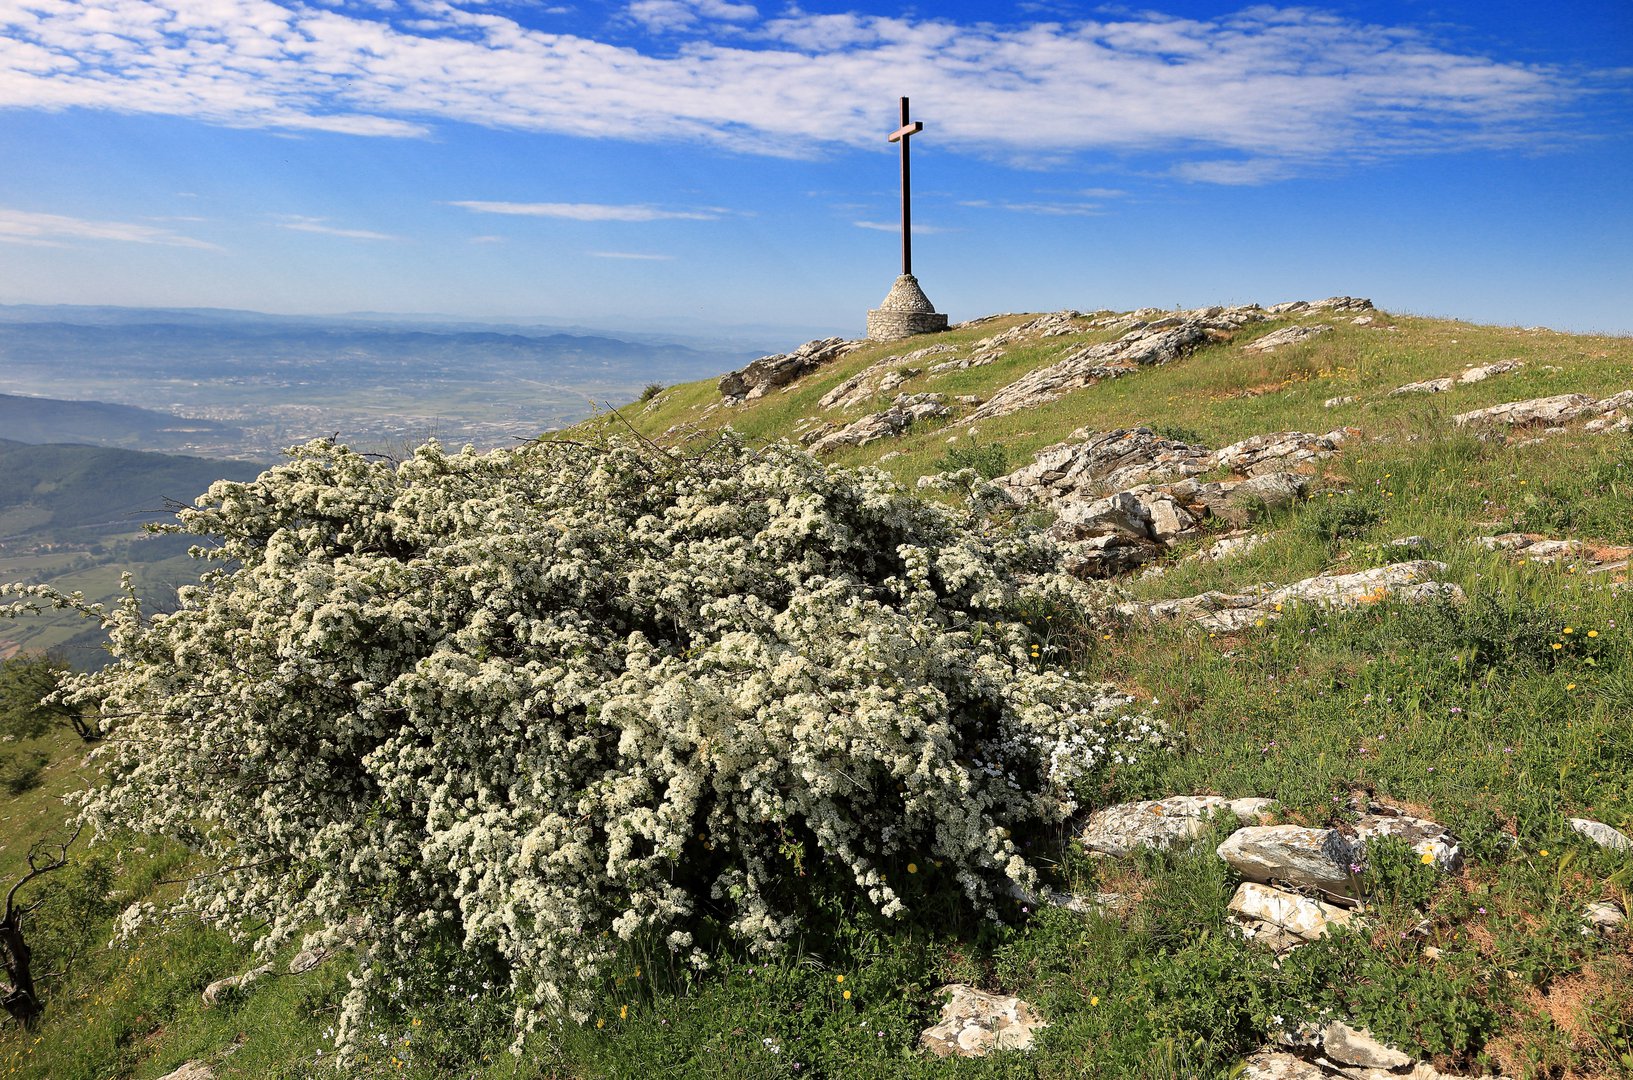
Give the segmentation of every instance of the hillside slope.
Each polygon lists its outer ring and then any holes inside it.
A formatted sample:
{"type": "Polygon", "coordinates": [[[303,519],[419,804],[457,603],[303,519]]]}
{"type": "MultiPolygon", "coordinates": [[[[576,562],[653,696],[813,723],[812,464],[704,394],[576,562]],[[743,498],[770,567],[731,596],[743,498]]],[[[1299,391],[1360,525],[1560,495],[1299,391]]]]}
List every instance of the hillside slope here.
{"type": "MultiPolygon", "coordinates": [[[[1049,896],[1017,896],[998,927],[935,895],[899,922],[825,894],[795,951],[771,958],[720,947],[706,976],[684,974],[658,946],[632,941],[625,965],[601,986],[591,1022],[545,1027],[507,1055],[509,1006],[478,986],[372,1018],[377,1047],[347,1075],[439,1077],[1205,1077],[1307,1078],[1496,1075],[1574,1080],[1633,1077],[1633,937],[1624,923],[1632,881],[1633,756],[1633,595],[1626,562],[1633,545],[1633,339],[1484,326],[1383,312],[1358,299],[1259,307],[1002,315],[899,343],[818,342],[721,378],[675,386],[566,434],[577,441],[631,433],[683,450],[731,426],[747,443],[802,439],[827,462],[881,468],[930,499],[983,498],[992,530],[1045,529],[1093,597],[1092,611],[1038,610],[1031,663],[1113,683],[1165,732],[1167,749],[1109,769],[1068,829],[1023,840],[1052,887],[1049,896]],[[1017,1049],[969,1061],[930,1049],[991,1043],[991,1022],[933,1030],[953,983],[995,994],[1017,1049]]],[[[113,950],[80,948],[35,1034],[0,1028],[0,1071],[28,1077],[160,1077],[191,1062],[219,1077],[330,1076],[326,1035],[346,987],[344,955],[308,967],[287,948],[255,986],[199,997],[207,985],[263,963],[223,933],[186,923],[113,950]]],[[[57,939],[102,944],[116,907],[162,897],[188,856],[172,844],[131,837],[109,861],[108,903],[74,924],[63,899],[57,939]]],[[[79,751],[57,739],[34,787],[0,799],[0,882],[19,873],[27,844],[61,820],[56,797],[75,789],[79,751]]],[[[941,868],[923,859],[890,870],[935,885],[941,868]]]]}

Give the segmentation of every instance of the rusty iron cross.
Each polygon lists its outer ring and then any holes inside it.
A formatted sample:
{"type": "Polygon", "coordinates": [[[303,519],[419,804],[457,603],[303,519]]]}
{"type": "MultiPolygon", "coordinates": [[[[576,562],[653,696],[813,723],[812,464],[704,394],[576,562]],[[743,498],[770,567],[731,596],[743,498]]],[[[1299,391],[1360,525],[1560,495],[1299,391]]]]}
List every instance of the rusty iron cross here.
{"type": "Polygon", "coordinates": [[[923,122],[909,122],[909,99],[905,96],[900,98],[900,112],[901,126],[887,137],[889,142],[900,142],[901,148],[902,243],[902,275],[911,275],[910,151],[909,137],[923,131],[923,122]]]}

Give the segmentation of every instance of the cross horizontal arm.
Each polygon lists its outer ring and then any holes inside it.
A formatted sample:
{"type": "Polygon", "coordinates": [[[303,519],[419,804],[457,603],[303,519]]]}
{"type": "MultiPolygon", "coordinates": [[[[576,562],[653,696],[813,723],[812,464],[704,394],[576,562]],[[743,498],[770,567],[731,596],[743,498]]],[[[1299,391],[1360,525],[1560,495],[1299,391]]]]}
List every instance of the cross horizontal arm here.
{"type": "Polygon", "coordinates": [[[921,132],[924,126],[922,122],[914,122],[903,126],[896,131],[887,136],[887,141],[894,143],[905,139],[909,136],[921,132]]]}

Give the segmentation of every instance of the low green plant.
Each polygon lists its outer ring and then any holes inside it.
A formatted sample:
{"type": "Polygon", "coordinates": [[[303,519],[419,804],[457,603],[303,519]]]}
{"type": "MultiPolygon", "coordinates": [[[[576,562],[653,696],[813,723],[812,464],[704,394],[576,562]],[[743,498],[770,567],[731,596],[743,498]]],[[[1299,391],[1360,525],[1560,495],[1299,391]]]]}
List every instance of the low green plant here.
{"type": "Polygon", "coordinates": [[[0,789],[10,796],[18,796],[38,786],[42,773],[51,760],[46,753],[37,749],[9,748],[0,751],[0,789]]]}
{"type": "Polygon", "coordinates": [[[943,472],[954,472],[964,469],[972,469],[983,478],[991,480],[1009,471],[1009,454],[1004,444],[993,442],[950,446],[935,463],[936,470],[943,472]]]}

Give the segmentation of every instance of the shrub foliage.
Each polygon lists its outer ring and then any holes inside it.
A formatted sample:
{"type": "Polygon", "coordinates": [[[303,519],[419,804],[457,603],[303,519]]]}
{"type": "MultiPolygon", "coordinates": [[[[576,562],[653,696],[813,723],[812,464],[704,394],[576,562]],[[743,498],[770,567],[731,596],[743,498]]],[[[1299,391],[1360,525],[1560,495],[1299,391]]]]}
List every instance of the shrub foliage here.
{"type": "Polygon", "coordinates": [[[718,939],[770,951],[797,931],[809,874],[838,882],[885,917],[906,913],[927,877],[953,878],[974,909],[998,918],[997,896],[1036,881],[1016,838],[1072,809],[1071,789],[1101,763],[1129,758],[1149,736],[1113,694],[1046,668],[1017,612],[1072,585],[1048,572],[1050,552],[1025,538],[988,536],[974,510],[929,505],[897,489],[882,472],[827,468],[791,446],[754,451],[727,440],[691,458],[641,445],[543,442],[504,452],[447,454],[432,444],[396,464],[320,440],[248,483],[220,482],[180,517],[215,564],[169,613],[145,618],[133,597],[105,615],[116,662],[75,682],[76,700],[99,703],[111,736],[99,754],[110,781],[86,797],[84,815],[101,831],[129,828],[180,838],[218,868],[193,880],[180,904],[225,927],[265,926],[264,950],[320,925],[308,940],[356,945],[357,968],[341,1031],[353,1031],[393,972],[426,962],[425,942],[455,942],[450,954],[486,958],[510,980],[520,1025],[582,1010],[585,992],[633,940],[705,966],[718,939]],[[938,863],[948,874],[906,873],[913,861],[938,863]]]}

